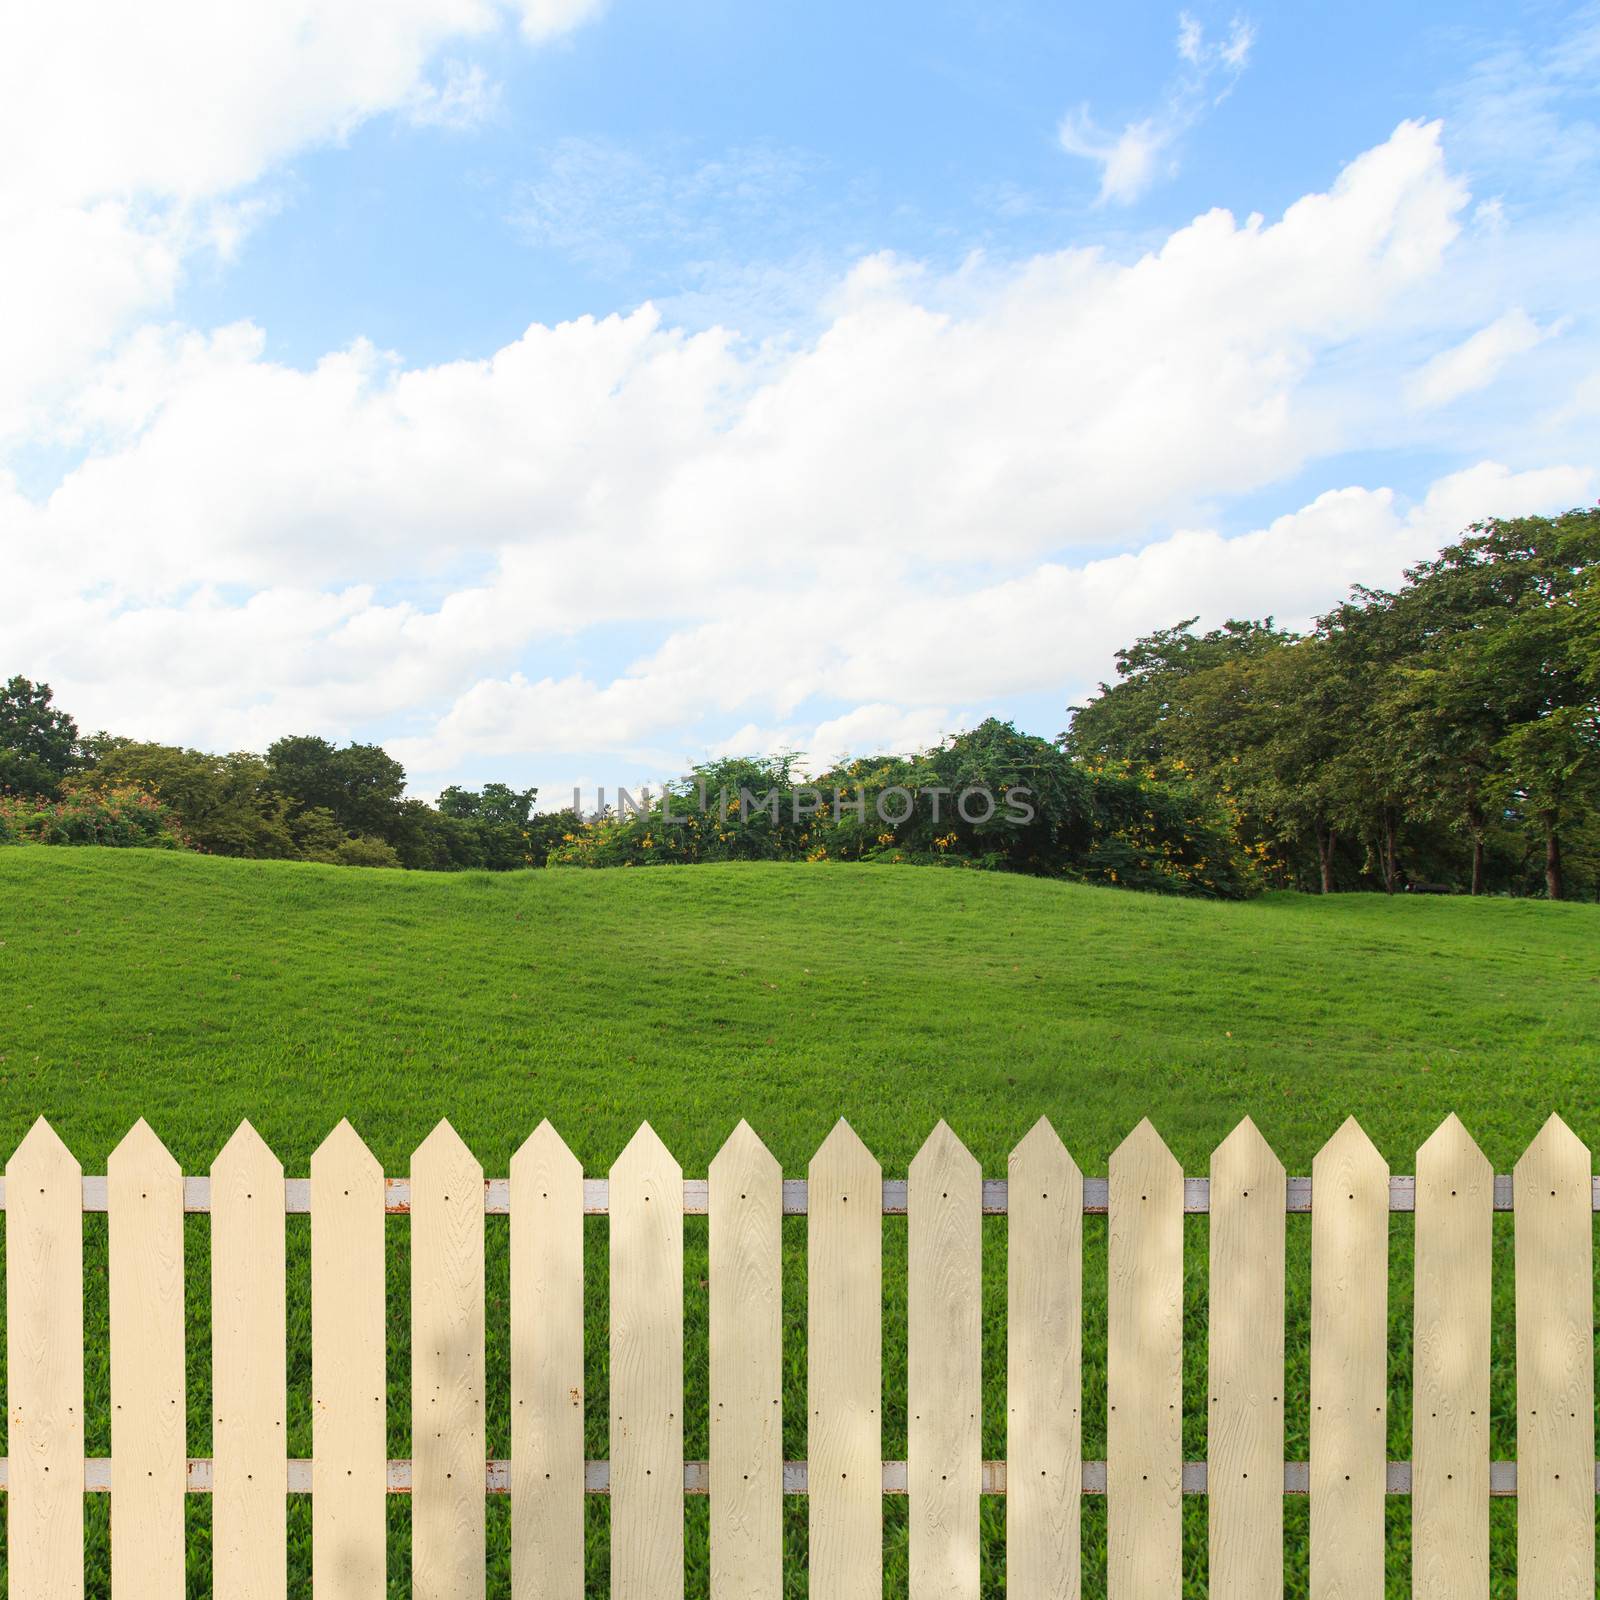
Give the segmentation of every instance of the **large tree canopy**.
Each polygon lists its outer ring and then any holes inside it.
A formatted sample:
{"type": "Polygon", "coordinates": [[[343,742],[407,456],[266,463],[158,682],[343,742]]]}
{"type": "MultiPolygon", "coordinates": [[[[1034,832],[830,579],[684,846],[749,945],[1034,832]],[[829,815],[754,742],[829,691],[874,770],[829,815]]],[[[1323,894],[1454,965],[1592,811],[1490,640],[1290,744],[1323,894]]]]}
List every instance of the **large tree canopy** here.
{"type": "Polygon", "coordinates": [[[0,790],[28,796],[55,796],[62,779],[76,767],[78,759],[78,729],[72,717],[54,706],[50,685],[32,682],[21,676],[14,676],[0,688],[0,790]]]}
{"type": "Polygon", "coordinates": [[[1554,899],[1568,893],[1574,873],[1593,893],[1600,864],[1600,514],[1591,507],[1554,518],[1533,517],[1478,524],[1435,559],[1412,568],[1394,593],[1360,588],[1301,639],[1263,623],[1238,622],[1197,637],[1191,620],[1143,638],[1117,655],[1119,680],[1074,712],[1064,743],[1080,756],[1167,763],[1209,785],[1238,807],[1241,844],[1268,861],[1281,880],[1330,888],[1369,882],[1385,888],[1462,876],[1471,889],[1540,887],[1554,899]]]}

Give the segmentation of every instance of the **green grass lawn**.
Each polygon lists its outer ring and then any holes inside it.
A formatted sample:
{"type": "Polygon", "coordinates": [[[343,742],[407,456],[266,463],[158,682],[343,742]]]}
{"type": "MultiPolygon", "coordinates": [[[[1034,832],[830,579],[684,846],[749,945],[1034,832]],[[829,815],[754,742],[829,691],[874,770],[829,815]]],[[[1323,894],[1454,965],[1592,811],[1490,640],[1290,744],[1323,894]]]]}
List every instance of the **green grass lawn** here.
{"type": "MultiPolygon", "coordinates": [[[[142,1114],[189,1172],[203,1172],[240,1119],[248,1116],[296,1176],[339,1117],[348,1116],[393,1175],[439,1117],[447,1115],[493,1176],[543,1116],[558,1126],[591,1174],[602,1175],[644,1118],[697,1177],[740,1117],[747,1118],[793,1177],[843,1114],[896,1177],[942,1115],[995,1177],[1035,1118],[1048,1114],[1087,1174],[1104,1174],[1109,1151],[1148,1113],[1190,1174],[1247,1112],[1293,1172],[1354,1112],[1398,1173],[1447,1112],[1456,1110],[1502,1173],[1553,1110],[1592,1146],[1600,1135],[1594,1042],[1600,1031],[1600,909],[1529,902],[1275,896],[1244,905],[1198,903],[951,869],[782,865],[443,877],[125,851],[0,849],[0,1146],[6,1154],[44,1113],[91,1172],[142,1114]]],[[[1410,1456],[1410,1222],[1392,1220],[1390,1455],[1410,1456]]],[[[1086,1221],[1085,1454],[1104,1455],[1105,1247],[1103,1218],[1086,1221]]],[[[885,1221],[885,1455],[904,1456],[904,1223],[885,1221]]],[[[1185,1455],[1205,1455],[1206,1222],[1188,1222],[1185,1455]]],[[[1004,1225],[986,1221],[985,1455],[1004,1456],[1004,1225]]],[[[1309,1220],[1290,1218],[1289,1456],[1306,1457],[1309,1220]]],[[[290,1219],[290,1452],[310,1454],[307,1224],[290,1219]]],[[[686,1221],[687,1450],[705,1457],[705,1224],[686,1221]]],[[[804,1457],[804,1220],[786,1222],[786,1455],[804,1457]]],[[[109,1454],[103,1217],[88,1219],[89,1453],[109,1454]]],[[[190,1453],[209,1454],[205,1219],[189,1225],[190,1453]]],[[[489,1221],[490,1453],[509,1454],[505,1223],[489,1221]]],[[[589,1222],[588,1452],[606,1456],[605,1221],[589,1222]]],[[[1498,1218],[1493,1455],[1515,1456],[1509,1218],[1498,1218]]],[[[406,1224],[391,1218],[391,1455],[409,1456],[406,1224]]],[[[1493,1507],[1496,1593],[1513,1593],[1515,1507],[1493,1507]]],[[[888,1501],[886,1593],[905,1594],[905,1502],[888,1501]]],[[[1306,1593],[1306,1504],[1286,1509],[1288,1593],[1306,1593]]],[[[1391,1594],[1408,1594],[1407,1501],[1390,1504],[1391,1594]]],[[[1204,1500],[1187,1503],[1189,1592],[1205,1594],[1204,1500]]],[[[192,1593],[209,1594],[208,1503],[192,1501],[192,1593]]],[[[1085,1593],[1103,1593],[1103,1506],[1086,1509],[1085,1593]]],[[[408,1503],[392,1502],[391,1592],[408,1593],[408,1503]]],[[[91,1500],[90,1592],[106,1593],[106,1496],[91,1500]]],[[[689,1508],[690,1593],[707,1591],[705,1501],[689,1508]]],[[[985,1502],[985,1583],[1000,1592],[1004,1507],[985,1502]]],[[[292,1589],[309,1586],[309,1506],[292,1505],[292,1589]]],[[[506,1505],[491,1506],[491,1591],[508,1594],[506,1505]]],[[[607,1506],[590,1502],[591,1586],[604,1592],[607,1506]]],[[[804,1594],[804,1504],[790,1502],[790,1590],[804,1594]]]]}

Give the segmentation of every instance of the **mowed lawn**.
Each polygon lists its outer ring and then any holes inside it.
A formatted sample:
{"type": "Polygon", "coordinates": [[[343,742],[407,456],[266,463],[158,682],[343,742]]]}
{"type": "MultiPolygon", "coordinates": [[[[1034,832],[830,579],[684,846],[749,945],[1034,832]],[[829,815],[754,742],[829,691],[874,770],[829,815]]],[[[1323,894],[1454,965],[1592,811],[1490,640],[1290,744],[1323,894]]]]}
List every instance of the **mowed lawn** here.
{"type": "MultiPolygon", "coordinates": [[[[1147,1114],[1190,1174],[1204,1173],[1213,1147],[1248,1113],[1294,1173],[1353,1112],[1397,1172],[1414,1171],[1414,1150],[1453,1109],[1503,1173],[1553,1110],[1592,1146],[1599,1136],[1600,907],[1436,898],[1274,896],[1245,905],[1215,905],[955,870],[786,864],[444,877],[112,850],[0,849],[0,1155],[45,1114],[92,1173],[139,1115],[147,1118],[188,1172],[201,1172],[247,1116],[297,1176],[338,1118],[348,1116],[392,1175],[439,1118],[447,1116],[493,1176],[543,1116],[553,1120],[592,1175],[602,1175],[645,1118],[695,1177],[743,1116],[795,1177],[838,1117],[846,1116],[894,1177],[942,1116],[995,1177],[1035,1119],[1048,1115],[1089,1175],[1147,1114]]],[[[1390,1455],[1410,1456],[1410,1220],[1392,1220],[1390,1455]]],[[[885,1456],[904,1456],[904,1220],[885,1221],[885,1456]]],[[[1004,1221],[985,1221],[985,1455],[1004,1456],[1004,1221]]],[[[1206,1222],[1188,1221],[1185,1454],[1205,1456],[1206,1222]]],[[[308,1223],[290,1219],[290,1452],[310,1454],[308,1223]]],[[[686,1221],[686,1451],[705,1457],[705,1224],[686,1221]]],[[[1104,1455],[1105,1226],[1086,1221],[1085,1453],[1104,1455]]],[[[803,1223],[785,1223],[786,1454],[805,1457],[803,1223]]],[[[189,1220],[190,1453],[210,1453],[206,1223],[189,1220]]],[[[1290,1219],[1289,1457],[1306,1457],[1308,1221],[1290,1219]]],[[[1493,1455],[1515,1456],[1510,1218],[1497,1219],[1493,1455]]],[[[88,1218],[89,1453],[109,1454],[103,1217],[88,1218]]],[[[390,1453],[409,1456],[406,1226],[390,1219],[390,1453]]],[[[586,1233],[589,1292],[588,1451],[606,1456],[605,1220],[593,1218],[586,1233]]],[[[504,1219],[489,1219],[489,1452],[508,1455],[504,1219]]],[[[1514,1592],[1514,1501],[1493,1508],[1495,1592],[1514,1592]]],[[[887,1501],[886,1593],[905,1593],[905,1503],[887,1501]]],[[[1288,1593],[1305,1593],[1305,1500],[1286,1508],[1288,1593]]],[[[1084,1592],[1104,1593],[1104,1505],[1088,1503],[1084,1592]]],[[[1407,1501],[1390,1500],[1390,1590],[1408,1593],[1407,1501]]],[[[1205,1594],[1204,1500],[1186,1506],[1188,1590],[1205,1594]]],[[[209,1594],[208,1503],[192,1500],[191,1592],[209,1594]]],[[[308,1589],[310,1514],[303,1496],[291,1504],[292,1589],[308,1589]]],[[[985,1587],[1003,1583],[1003,1501],[985,1501],[985,1587]]],[[[408,1593],[409,1505],[392,1501],[391,1590],[408,1593]]],[[[704,1500],[687,1511],[690,1593],[707,1592],[704,1500]]],[[[105,1593],[106,1496],[90,1503],[90,1592],[105,1593]]],[[[508,1594],[506,1505],[490,1506],[491,1591],[508,1594]]],[[[789,1502],[789,1590],[804,1594],[805,1503],[789,1502]]],[[[590,1588],[605,1590],[607,1505],[590,1501],[590,1588]]]]}

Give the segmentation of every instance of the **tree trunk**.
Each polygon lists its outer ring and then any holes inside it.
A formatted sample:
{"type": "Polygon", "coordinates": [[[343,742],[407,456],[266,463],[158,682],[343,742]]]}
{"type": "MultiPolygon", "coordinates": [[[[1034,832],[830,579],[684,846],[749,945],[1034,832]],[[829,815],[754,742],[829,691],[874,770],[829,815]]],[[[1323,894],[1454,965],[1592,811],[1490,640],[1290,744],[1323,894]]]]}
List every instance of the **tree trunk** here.
{"type": "Polygon", "coordinates": [[[1316,834],[1319,859],[1321,893],[1330,894],[1334,892],[1333,861],[1335,842],[1334,829],[1318,824],[1316,834]]]}
{"type": "Polygon", "coordinates": [[[1483,893],[1485,849],[1482,833],[1475,830],[1473,836],[1471,890],[1472,896],[1479,896],[1483,893]]]}
{"type": "Polygon", "coordinates": [[[1564,879],[1559,836],[1554,812],[1546,812],[1543,817],[1546,841],[1546,854],[1545,873],[1548,899],[1558,901],[1564,899],[1564,879]]]}
{"type": "Polygon", "coordinates": [[[1394,895],[1398,874],[1397,851],[1397,826],[1393,809],[1385,806],[1383,815],[1384,839],[1383,874],[1386,894],[1394,895]]]}

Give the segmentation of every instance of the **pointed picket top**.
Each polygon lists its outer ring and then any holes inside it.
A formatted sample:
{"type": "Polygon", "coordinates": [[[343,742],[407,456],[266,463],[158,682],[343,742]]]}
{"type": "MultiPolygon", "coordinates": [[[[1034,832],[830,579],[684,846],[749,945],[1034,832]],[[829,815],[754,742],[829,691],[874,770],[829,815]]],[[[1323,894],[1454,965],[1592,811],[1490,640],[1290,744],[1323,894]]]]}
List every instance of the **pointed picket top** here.
{"type": "Polygon", "coordinates": [[[1168,1170],[1179,1173],[1181,1181],[1181,1168],[1149,1118],[1144,1118],[1116,1149],[1110,1158],[1109,1169],[1113,1174],[1125,1167],[1144,1162],[1154,1173],[1163,1174],[1168,1170]]]}
{"type": "Polygon", "coordinates": [[[142,1116],[113,1150],[107,1161],[108,1179],[115,1178],[126,1171],[143,1172],[165,1177],[179,1175],[179,1164],[142,1116]]]}
{"type": "Polygon", "coordinates": [[[211,1172],[214,1180],[235,1175],[260,1176],[264,1179],[274,1178],[281,1183],[283,1176],[283,1167],[277,1157],[248,1120],[243,1120],[213,1162],[211,1172]]]}
{"type": "Polygon", "coordinates": [[[872,1153],[846,1119],[841,1117],[830,1131],[813,1157],[813,1162],[826,1157],[834,1163],[869,1162],[875,1167],[879,1165],[872,1153]]]}
{"type": "Polygon", "coordinates": [[[13,1153],[6,1167],[7,1179],[21,1179],[27,1177],[81,1178],[81,1167],[69,1149],[46,1119],[40,1115],[13,1153]]]}
{"type": "Polygon", "coordinates": [[[581,1163],[548,1119],[544,1119],[519,1147],[512,1157],[509,1171],[513,1185],[532,1180],[542,1173],[561,1178],[581,1180],[581,1163]]]}
{"type": "Polygon", "coordinates": [[[935,1182],[942,1186],[955,1182],[981,1183],[980,1164],[942,1118],[912,1160],[907,1175],[913,1188],[919,1191],[935,1182]]]}
{"type": "Polygon", "coordinates": [[[1378,1178],[1386,1184],[1388,1179],[1388,1163],[1352,1114],[1314,1156],[1312,1169],[1314,1202],[1317,1184],[1322,1181],[1339,1182],[1338,1174],[1343,1171],[1354,1177],[1378,1178]]]}
{"type": "Polygon", "coordinates": [[[1416,1172],[1419,1197],[1426,1186],[1432,1185],[1450,1192],[1464,1188],[1480,1189],[1486,1197],[1492,1193],[1492,1165],[1453,1111],[1418,1150],[1416,1172]]]}
{"type": "Polygon", "coordinates": [[[460,1189],[463,1185],[481,1190],[483,1179],[483,1167],[447,1119],[441,1119],[413,1153],[411,1163],[414,1205],[419,1187],[437,1188],[444,1198],[448,1200],[451,1188],[460,1189]]]}
{"type": "Polygon", "coordinates": [[[1514,1189],[1523,1182],[1525,1170],[1531,1174],[1558,1168],[1575,1168],[1581,1165],[1587,1178],[1591,1153],[1558,1114],[1552,1113],[1514,1167],[1514,1189]]]}
{"type": "Polygon", "coordinates": [[[754,1179],[782,1176],[779,1164],[746,1120],[741,1119],[710,1164],[707,1175],[714,1180],[720,1172],[737,1171],[748,1174],[754,1179]]]}
{"type": "MultiPolygon", "coordinates": [[[[1047,1117],[1041,1116],[1032,1128],[1011,1152],[1008,1161],[1008,1185],[1039,1185],[1039,1202],[1048,1202],[1052,1193],[1065,1198],[1074,1211],[1082,1211],[1082,1173],[1047,1117]]],[[[1013,1194],[1011,1204],[1014,1210],[1018,1199],[1013,1194]]]]}
{"type": "Polygon", "coordinates": [[[1042,1115],[1009,1155],[1009,1165],[1059,1162],[1063,1159],[1077,1171],[1076,1164],[1048,1117],[1042,1115]]]}
{"type": "Polygon", "coordinates": [[[815,1213],[821,1194],[837,1195],[847,1205],[853,1192],[865,1207],[880,1212],[882,1203],[882,1169],[878,1161],[847,1121],[841,1117],[810,1161],[808,1172],[808,1188],[811,1208],[815,1213]]]}
{"type": "Polygon", "coordinates": [[[649,1122],[645,1120],[613,1164],[611,1171],[613,1179],[639,1173],[675,1174],[681,1182],[681,1167],[649,1122]]]}
{"type": "Polygon", "coordinates": [[[1241,1193],[1270,1190],[1272,1199],[1281,1203],[1286,1191],[1285,1167],[1247,1114],[1211,1155],[1211,1188],[1239,1186],[1241,1193]]]}
{"type": "Polygon", "coordinates": [[[370,1181],[373,1175],[382,1176],[381,1165],[347,1119],[342,1119],[313,1153],[310,1164],[310,1172],[313,1183],[321,1176],[343,1171],[370,1181]]]}

